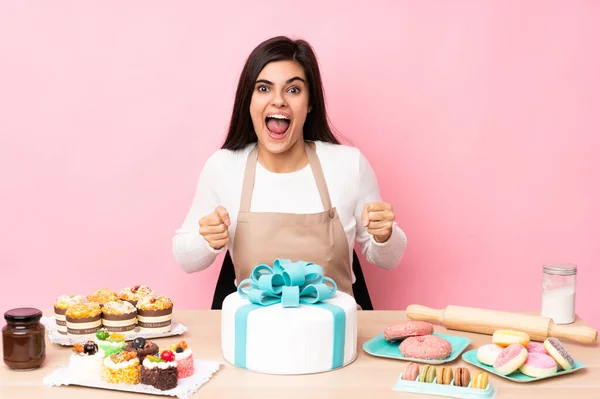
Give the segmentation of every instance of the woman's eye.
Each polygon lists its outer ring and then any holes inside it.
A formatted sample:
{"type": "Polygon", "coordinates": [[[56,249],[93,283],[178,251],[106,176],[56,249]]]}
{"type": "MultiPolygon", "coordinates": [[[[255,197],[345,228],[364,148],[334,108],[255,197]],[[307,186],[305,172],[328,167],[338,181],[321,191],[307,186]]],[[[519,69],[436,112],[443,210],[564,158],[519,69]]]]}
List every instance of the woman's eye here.
{"type": "Polygon", "coordinates": [[[266,86],[262,85],[260,86],[258,86],[257,89],[259,92],[264,92],[268,91],[268,88],[266,86]]]}
{"type": "Polygon", "coordinates": [[[288,90],[291,92],[291,93],[296,94],[300,92],[300,89],[296,87],[293,87],[288,90]]]}

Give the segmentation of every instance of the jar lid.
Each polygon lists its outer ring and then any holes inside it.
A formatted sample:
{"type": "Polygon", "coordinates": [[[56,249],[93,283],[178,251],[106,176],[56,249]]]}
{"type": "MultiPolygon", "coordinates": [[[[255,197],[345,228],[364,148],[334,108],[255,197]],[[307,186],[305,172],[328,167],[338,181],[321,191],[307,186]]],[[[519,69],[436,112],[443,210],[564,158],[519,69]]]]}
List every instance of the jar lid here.
{"type": "Polygon", "coordinates": [[[543,271],[550,274],[567,276],[568,275],[575,275],[577,272],[577,266],[569,263],[548,263],[543,266],[543,271]]]}
{"type": "Polygon", "coordinates": [[[17,308],[9,310],[3,314],[6,321],[13,322],[32,322],[40,320],[42,316],[42,311],[38,309],[34,308],[24,307],[26,308],[17,308]]]}

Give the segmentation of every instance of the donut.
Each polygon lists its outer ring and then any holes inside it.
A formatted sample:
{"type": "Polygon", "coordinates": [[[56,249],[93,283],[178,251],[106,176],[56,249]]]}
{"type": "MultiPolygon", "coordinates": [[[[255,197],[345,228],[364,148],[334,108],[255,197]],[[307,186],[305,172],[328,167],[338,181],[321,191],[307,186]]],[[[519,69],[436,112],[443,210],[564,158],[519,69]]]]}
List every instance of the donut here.
{"type": "Polygon", "coordinates": [[[404,380],[415,381],[417,377],[419,374],[419,367],[416,363],[412,362],[409,362],[406,367],[403,373],[402,378],[404,380]]]}
{"type": "Polygon", "coordinates": [[[557,364],[554,359],[550,356],[546,354],[530,352],[526,361],[519,369],[520,372],[528,376],[536,378],[549,376],[557,373],[557,364]]]}
{"type": "Polygon", "coordinates": [[[415,336],[406,338],[400,345],[399,349],[402,355],[406,357],[431,360],[442,360],[448,358],[452,351],[452,347],[449,341],[443,338],[433,335],[425,335],[423,336],[415,336]]]}
{"type": "Polygon", "coordinates": [[[408,320],[408,321],[397,322],[387,325],[384,331],[384,337],[388,342],[399,341],[411,336],[420,336],[433,334],[433,324],[423,321],[408,320]]]}
{"type": "Polygon", "coordinates": [[[496,360],[492,365],[499,375],[508,375],[519,369],[526,361],[528,356],[528,353],[526,348],[520,344],[512,344],[502,350],[496,360]]]}
{"type": "Polygon", "coordinates": [[[557,338],[552,337],[544,340],[544,347],[549,355],[566,371],[574,368],[575,364],[574,360],[567,351],[561,343],[557,338]]]}
{"type": "Polygon", "coordinates": [[[528,352],[531,353],[536,353],[547,354],[547,352],[543,344],[535,342],[530,342],[528,346],[527,347],[528,352]]]}
{"type": "Polygon", "coordinates": [[[493,335],[492,339],[492,343],[496,344],[503,347],[506,347],[512,344],[520,344],[526,348],[530,342],[530,338],[528,334],[523,332],[511,330],[496,330],[493,335]]]}
{"type": "Polygon", "coordinates": [[[480,362],[491,367],[500,353],[501,353],[504,348],[496,344],[487,344],[480,347],[477,351],[477,357],[480,362]]]}

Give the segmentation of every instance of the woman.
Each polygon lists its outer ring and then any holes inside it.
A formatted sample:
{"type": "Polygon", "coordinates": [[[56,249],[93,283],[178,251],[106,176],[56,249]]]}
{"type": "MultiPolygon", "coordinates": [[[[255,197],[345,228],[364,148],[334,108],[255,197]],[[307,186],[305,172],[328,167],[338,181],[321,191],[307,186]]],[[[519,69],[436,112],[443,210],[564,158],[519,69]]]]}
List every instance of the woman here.
{"type": "Polygon", "coordinates": [[[400,261],[406,248],[406,236],[396,223],[392,205],[381,201],[377,180],[371,167],[359,150],[339,143],[328,126],[319,66],[310,44],[302,40],[293,41],[285,37],[275,37],[260,44],[249,56],[240,77],[228,133],[222,148],[208,159],[201,173],[192,205],[182,225],[173,238],[173,253],[180,267],[188,273],[203,270],[212,264],[219,253],[229,248],[234,265],[236,284],[249,276],[254,267],[262,263],[271,265],[276,258],[310,261],[322,266],[325,274],[335,281],[339,290],[352,295],[352,285],[355,280],[352,270],[353,247],[356,240],[361,246],[367,261],[386,269],[393,269],[400,261]]]}

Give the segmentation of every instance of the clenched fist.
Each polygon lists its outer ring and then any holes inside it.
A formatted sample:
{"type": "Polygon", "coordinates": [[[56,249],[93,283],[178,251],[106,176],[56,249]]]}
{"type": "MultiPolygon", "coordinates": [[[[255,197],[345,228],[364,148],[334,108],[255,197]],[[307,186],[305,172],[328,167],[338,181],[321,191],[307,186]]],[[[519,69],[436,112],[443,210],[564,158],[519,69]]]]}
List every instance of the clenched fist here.
{"type": "Polygon", "coordinates": [[[380,243],[386,242],[391,235],[392,231],[393,223],[395,219],[395,215],[390,204],[382,202],[371,202],[364,206],[362,214],[362,220],[363,224],[376,241],[380,243]]]}
{"type": "Polygon", "coordinates": [[[219,205],[214,212],[200,219],[199,224],[199,232],[206,240],[212,248],[217,250],[223,248],[229,241],[229,234],[228,227],[230,223],[229,215],[226,209],[219,205]]]}

